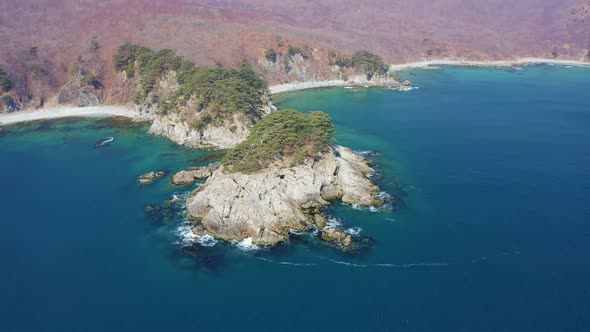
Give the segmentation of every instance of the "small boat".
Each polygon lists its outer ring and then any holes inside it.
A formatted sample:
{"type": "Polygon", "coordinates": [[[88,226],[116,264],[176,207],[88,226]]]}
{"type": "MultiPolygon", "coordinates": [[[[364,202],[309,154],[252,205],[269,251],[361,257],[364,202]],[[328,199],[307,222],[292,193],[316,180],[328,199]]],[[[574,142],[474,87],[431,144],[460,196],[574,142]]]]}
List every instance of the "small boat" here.
{"type": "Polygon", "coordinates": [[[109,143],[115,140],[114,139],[113,137],[107,137],[107,138],[100,140],[96,143],[95,147],[100,147],[104,146],[109,143]]]}

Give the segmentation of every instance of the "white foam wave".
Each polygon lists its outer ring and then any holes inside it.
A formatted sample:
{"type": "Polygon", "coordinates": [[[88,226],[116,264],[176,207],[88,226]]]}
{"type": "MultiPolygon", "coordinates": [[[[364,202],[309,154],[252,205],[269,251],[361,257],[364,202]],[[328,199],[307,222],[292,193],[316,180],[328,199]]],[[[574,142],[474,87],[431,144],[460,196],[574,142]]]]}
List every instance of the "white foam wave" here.
{"type": "Polygon", "coordinates": [[[358,264],[347,262],[335,260],[330,259],[331,262],[342,265],[357,267],[368,267],[371,265],[363,264],[358,264]]]}
{"type": "Polygon", "coordinates": [[[362,156],[365,157],[374,157],[379,155],[380,153],[376,151],[366,150],[364,151],[356,151],[357,154],[362,156]]]}
{"type": "Polygon", "coordinates": [[[244,251],[248,251],[259,250],[260,248],[258,245],[254,244],[251,237],[248,237],[239,242],[235,241],[233,243],[240,249],[244,251]]]}
{"type": "Polygon", "coordinates": [[[212,247],[219,242],[211,235],[209,234],[205,234],[201,236],[197,236],[197,241],[201,246],[208,247],[212,247]]]}
{"type": "Polygon", "coordinates": [[[391,88],[391,90],[394,90],[402,92],[406,92],[414,90],[420,89],[420,87],[410,86],[401,86],[399,87],[391,88]]]}
{"type": "Polygon", "coordinates": [[[331,216],[330,216],[326,224],[325,228],[338,228],[342,226],[342,221],[338,218],[331,216]]]}
{"type": "Polygon", "coordinates": [[[392,222],[396,222],[396,219],[394,218],[386,218],[384,219],[392,222]]]}
{"type": "Polygon", "coordinates": [[[176,230],[176,234],[178,235],[179,239],[177,243],[184,247],[192,246],[193,244],[197,243],[205,247],[212,247],[219,242],[211,235],[206,233],[202,235],[195,234],[192,230],[192,226],[190,222],[186,221],[179,226],[176,230]]]}
{"type": "Polygon", "coordinates": [[[362,229],[361,227],[352,227],[345,230],[346,233],[353,236],[357,236],[361,233],[362,229]]]}
{"type": "Polygon", "coordinates": [[[197,235],[193,232],[191,227],[190,224],[185,222],[176,229],[176,234],[178,235],[179,239],[177,243],[181,245],[183,247],[192,246],[197,240],[197,235]]]}
{"type": "Polygon", "coordinates": [[[287,231],[291,234],[298,235],[304,235],[305,232],[298,231],[296,230],[290,229],[287,231]]]}

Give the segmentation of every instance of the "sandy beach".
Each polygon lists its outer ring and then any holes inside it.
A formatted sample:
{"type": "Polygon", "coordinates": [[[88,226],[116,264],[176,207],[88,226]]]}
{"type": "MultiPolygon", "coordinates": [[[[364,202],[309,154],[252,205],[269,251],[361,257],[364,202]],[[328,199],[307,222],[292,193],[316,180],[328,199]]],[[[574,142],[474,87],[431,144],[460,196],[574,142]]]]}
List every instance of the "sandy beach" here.
{"type": "MultiPolygon", "coordinates": [[[[413,62],[401,64],[391,64],[389,68],[391,72],[414,69],[426,68],[436,66],[462,66],[485,67],[507,67],[540,64],[552,64],[578,66],[590,66],[590,63],[572,60],[560,60],[540,58],[523,58],[514,60],[488,61],[477,61],[455,60],[433,60],[413,62]]],[[[276,94],[307,89],[327,87],[337,87],[350,85],[351,83],[341,80],[330,80],[328,81],[314,81],[293,83],[270,86],[269,89],[272,94],[276,94]]]]}
{"type": "Polygon", "coordinates": [[[346,86],[347,82],[343,80],[332,80],[328,81],[318,81],[302,82],[285,84],[272,86],[269,87],[271,94],[276,94],[293,91],[316,88],[327,87],[346,86]]]}
{"type": "Polygon", "coordinates": [[[135,117],[136,113],[123,106],[102,106],[84,107],[62,106],[64,107],[59,107],[35,110],[31,111],[20,111],[12,113],[4,113],[0,114],[0,126],[9,124],[46,119],[51,119],[69,117],[97,117],[112,116],[135,117]]]}
{"type": "Polygon", "coordinates": [[[522,58],[520,59],[512,60],[490,61],[475,61],[453,60],[434,60],[414,62],[402,64],[393,64],[389,66],[390,71],[398,71],[410,69],[416,69],[434,66],[446,65],[453,66],[463,66],[486,67],[507,67],[538,64],[554,64],[561,65],[584,66],[590,66],[590,63],[572,60],[560,60],[540,58],[522,58]]]}

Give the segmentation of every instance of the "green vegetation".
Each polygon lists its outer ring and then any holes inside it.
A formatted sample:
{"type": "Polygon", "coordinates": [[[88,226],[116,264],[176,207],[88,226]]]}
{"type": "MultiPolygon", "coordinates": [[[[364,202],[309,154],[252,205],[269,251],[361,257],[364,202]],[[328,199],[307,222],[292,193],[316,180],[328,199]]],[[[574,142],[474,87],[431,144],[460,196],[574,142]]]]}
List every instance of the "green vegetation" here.
{"type": "Polygon", "coordinates": [[[290,45],[288,47],[288,51],[287,53],[288,57],[293,57],[298,54],[303,54],[303,52],[301,48],[290,45]]]}
{"type": "Polygon", "coordinates": [[[10,110],[10,106],[13,102],[13,98],[11,96],[7,95],[2,95],[4,96],[0,97],[0,104],[4,106],[8,111],[12,111],[10,110]]]}
{"type": "Polygon", "coordinates": [[[266,50],[265,55],[266,59],[273,62],[273,63],[276,62],[277,58],[277,54],[275,50],[272,48],[266,50]]]}
{"type": "Polygon", "coordinates": [[[230,114],[239,113],[244,114],[253,120],[259,120],[263,115],[261,109],[262,105],[261,95],[268,89],[267,82],[257,77],[248,61],[244,60],[239,70],[218,67],[214,68],[197,67],[192,63],[177,55],[172,50],[164,49],[156,52],[144,47],[127,43],[120,47],[114,58],[115,67],[117,71],[126,71],[129,76],[139,73],[141,77],[141,89],[134,97],[134,102],[139,103],[146,98],[151,91],[157,79],[161,78],[167,71],[176,71],[176,77],[179,87],[170,98],[160,101],[160,112],[167,112],[181,106],[185,106],[190,99],[198,111],[209,110],[211,114],[211,119],[202,118],[191,125],[194,127],[202,129],[211,123],[218,124],[224,119],[228,119],[230,114]]]}
{"type": "Polygon", "coordinates": [[[228,152],[222,161],[231,171],[248,173],[263,169],[280,159],[291,162],[291,166],[299,165],[309,158],[314,158],[321,152],[326,151],[329,147],[330,142],[334,141],[332,134],[335,129],[329,114],[317,111],[306,114],[290,109],[272,112],[255,125],[247,139],[228,152]]]}
{"type": "Polygon", "coordinates": [[[364,50],[360,50],[353,54],[351,58],[343,55],[332,56],[330,53],[330,65],[334,64],[339,66],[343,68],[354,68],[362,71],[366,73],[369,80],[372,76],[376,74],[383,75],[387,73],[388,69],[383,60],[380,56],[364,50]],[[332,61],[332,57],[334,58],[332,61]]]}
{"type": "Polygon", "coordinates": [[[344,68],[353,66],[352,65],[352,61],[351,58],[346,56],[340,55],[339,55],[334,58],[336,59],[332,61],[330,58],[330,64],[335,64],[339,66],[344,68]]]}
{"type": "Polygon", "coordinates": [[[9,79],[8,74],[5,69],[4,66],[0,65],[0,86],[1,92],[8,92],[13,86],[13,82],[9,79]]]}
{"type": "Polygon", "coordinates": [[[82,75],[80,78],[80,82],[82,86],[91,85],[97,88],[101,86],[101,85],[98,79],[95,75],[91,74],[85,74],[87,75],[82,75]]]}
{"type": "Polygon", "coordinates": [[[178,56],[170,49],[163,49],[157,52],[141,46],[127,43],[120,47],[113,59],[115,64],[116,71],[125,71],[129,77],[133,77],[137,71],[141,76],[141,90],[146,94],[152,90],[157,79],[165,72],[169,70],[178,70],[184,61],[182,57],[178,56]]]}
{"type": "Polygon", "coordinates": [[[352,55],[352,64],[355,68],[363,70],[367,75],[369,79],[375,74],[383,75],[383,74],[387,73],[387,67],[384,63],[383,59],[379,56],[374,54],[367,51],[358,51],[352,55]]]}

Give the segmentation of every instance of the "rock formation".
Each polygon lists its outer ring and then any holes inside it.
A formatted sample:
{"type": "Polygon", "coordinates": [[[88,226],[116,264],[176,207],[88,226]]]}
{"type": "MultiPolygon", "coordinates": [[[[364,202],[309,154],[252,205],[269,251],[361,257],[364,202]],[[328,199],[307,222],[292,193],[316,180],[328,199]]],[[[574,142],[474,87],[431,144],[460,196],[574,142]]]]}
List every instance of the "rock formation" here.
{"type": "Polygon", "coordinates": [[[153,172],[149,172],[142,175],[138,177],[138,182],[143,185],[148,185],[165,176],[166,172],[164,171],[157,171],[153,172]]]}
{"type": "Polygon", "coordinates": [[[181,171],[177,173],[172,176],[171,182],[176,185],[188,185],[192,184],[198,180],[205,179],[211,176],[214,171],[218,169],[222,165],[218,161],[217,163],[213,163],[207,166],[199,167],[191,167],[181,171]]]}
{"type": "Polygon", "coordinates": [[[368,164],[366,160],[349,149],[339,146],[331,146],[330,150],[314,160],[310,160],[301,165],[291,167],[279,160],[268,168],[251,174],[229,172],[223,166],[216,170],[203,186],[193,192],[187,202],[188,212],[199,220],[195,232],[207,232],[220,239],[241,241],[248,239],[254,244],[273,245],[289,239],[289,231],[300,231],[315,227],[325,232],[324,239],[345,246],[351,245],[352,239],[346,234],[338,230],[325,229],[326,220],[320,209],[336,198],[346,203],[367,206],[382,204],[377,198],[380,189],[367,177],[376,172],[368,164]]]}

